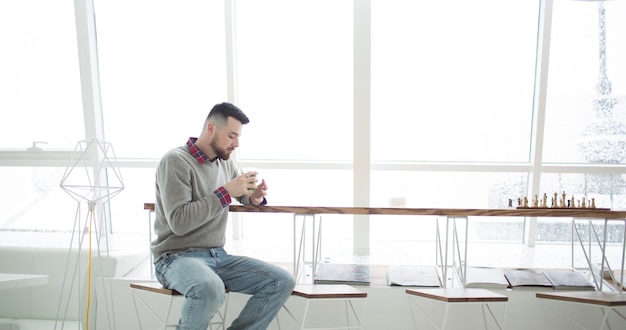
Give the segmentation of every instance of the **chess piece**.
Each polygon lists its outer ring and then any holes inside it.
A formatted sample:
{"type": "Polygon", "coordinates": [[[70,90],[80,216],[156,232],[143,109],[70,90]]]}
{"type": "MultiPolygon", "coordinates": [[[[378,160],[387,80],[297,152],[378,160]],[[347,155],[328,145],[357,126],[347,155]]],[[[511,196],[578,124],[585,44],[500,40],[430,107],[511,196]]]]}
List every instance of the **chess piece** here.
{"type": "Polygon", "coordinates": [[[512,201],[512,199],[508,199],[508,206],[509,208],[513,208],[512,201]]]}
{"type": "Polygon", "coordinates": [[[587,207],[586,204],[586,198],[584,197],[582,197],[581,208],[585,208],[587,207]]]}
{"type": "Polygon", "coordinates": [[[576,208],[576,202],[574,197],[572,194],[571,201],[571,206],[572,208],[576,208]]]}
{"type": "Polygon", "coordinates": [[[595,198],[591,198],[591,203],[590,208],[595,209],[596,207],[595,202],[595,198]]]}
{"type": "Polygon", "coordinates": [[[557,192],[554,192],[554,196],[552,202],[552,207],[557,207],[558,205],[558,199],[557,195],[558,196],[557,192]]]}
{"type": "Polygon", "coordinates": [[[547,206],[547,195],[545,192],[542,198],[542,203],[541,207],[546,208],[547,206]]]}
{"type": "Polygon", "coordinates": [[[523,203],[522,207],[527,208],[528,206],[528,199],[527,197],[523,197],[523,203]]]}
{"type": "Polygon", "coordinates": [[[538,206],[539,201],[538,200],[538,196],[539,195],[535,194],[532,202],[532,206],[533,208],[537,208],[538,206]]]}

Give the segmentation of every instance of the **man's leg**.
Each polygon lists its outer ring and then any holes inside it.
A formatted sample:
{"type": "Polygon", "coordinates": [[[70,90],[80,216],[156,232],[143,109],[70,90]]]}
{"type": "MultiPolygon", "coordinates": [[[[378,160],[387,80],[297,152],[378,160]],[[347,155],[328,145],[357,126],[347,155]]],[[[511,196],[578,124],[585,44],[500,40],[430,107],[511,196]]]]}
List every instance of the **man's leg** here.
{"type": "Polygon", "coordinates": [[[211,268],[209,264],[214,262],[208,250],[201,251],[181,252],[157,261],[155,268],[158,280],[165,286],[181,292],[185,298],[181,312],[181,316],[177,330],[203,330],[207,329],[211,319],[225,301],[225,293],[224,284],[211,268]]]}
{"type": "Polygon", "coordinates": [[[237,318],[233,321],[229,330],[265,330],[269,325],[291,294],[295,285],[295,280],[289,272],[277,266],[253,258],[227,255],[223,252],[219,254],[215,271],[221,277],[225,284],[231,291],[244,293],[252,295],[237,318]]]}

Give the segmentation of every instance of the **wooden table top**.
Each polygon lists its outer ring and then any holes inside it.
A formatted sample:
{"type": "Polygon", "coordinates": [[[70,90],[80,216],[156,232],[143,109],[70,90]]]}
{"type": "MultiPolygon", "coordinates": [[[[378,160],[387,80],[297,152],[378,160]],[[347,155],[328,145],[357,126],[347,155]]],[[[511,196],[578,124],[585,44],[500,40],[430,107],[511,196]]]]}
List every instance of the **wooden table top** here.
{"type": "Polygon", "coordinates": [[[587,291],[567,291],[565,292],[535,293],[537,298],[551,299],[556,300],[592,304],[606,306],[626,306],[626,295],[618,292],[587,291]]]}
{"type": "Polygon", "coordinates": [[[404,291],[408,294],[437,300],[445,302],[504,302],[508,301],[508,296],[504,295],[480,288],[427,288],[425,289],[407,289],[404,291]]]}
{"type": "Polygon", "coordinates": [[[295,286],[292,295],[308,298],[363,298],[367,297],[367,293],[345,284],[300,284],[295,286]]]}
{"type": "MultiPolygon", "coordinates": [[[[304,206],[280,206],[230,205],[230,211],[237,212],[288,213],[302,215],[327,214],[377,215],[422,215],[462,217],[471,216],[498,216],[503,217],[507,216],[522,217],[561,217],[584,218],[611,219],[617,219],[622,220],[626,219],[626,210],[618,211],[614,211],[606,209],[576,208],[527,208],[479,209],[455,208],[407,208],[385,207],[326,207],[304,206]]],[[[144,203],[144,209],[154,211],[154,203],[144,203]]]]}

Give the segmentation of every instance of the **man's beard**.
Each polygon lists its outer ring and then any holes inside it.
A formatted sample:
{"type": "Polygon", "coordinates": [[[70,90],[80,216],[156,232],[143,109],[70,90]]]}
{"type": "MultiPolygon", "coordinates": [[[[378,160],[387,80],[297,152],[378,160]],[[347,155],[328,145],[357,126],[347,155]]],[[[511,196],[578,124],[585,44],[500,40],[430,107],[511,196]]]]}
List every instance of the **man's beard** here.
{"type": "Polygon", "coordinates": [[[212,141],[211,141],[210,145],[213,150],[218,158],[224,160],[228,160],[230,156],[230,154],[227,150],[219,148],[217,145],[218,140],[214,140],[212,141]]]}

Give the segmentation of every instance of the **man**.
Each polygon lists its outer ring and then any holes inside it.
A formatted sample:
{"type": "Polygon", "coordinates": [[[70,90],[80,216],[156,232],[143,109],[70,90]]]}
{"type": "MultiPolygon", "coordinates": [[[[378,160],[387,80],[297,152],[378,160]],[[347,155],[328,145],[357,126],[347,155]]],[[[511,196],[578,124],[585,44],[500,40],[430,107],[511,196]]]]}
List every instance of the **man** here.
{"type": "Polygon", "coordinates": [[[222,103],[214,106],[204,123],[202,131],[198,138],[189,138],[187,144],[173,149],[166,153],[157,166],[156,177],[155,229],[157,237],[152,243],[151,249],[154,256],[156,278],[166,287],[181,292],[185,297],[178,329],[205,330],[225,299],[225,289],[252,295],[241,312],[228,329],[266,329],[290,295],[295,285],[294,277],[282,268],[249,257],[229,255],[224,248],[229,206],[233,197],[243,204],[265,205],[268,186],[264,180],[258,183],[253,172],[240,174],[230,155],[238,147],[242,126],[250,121],[239,108],[229,103],[222,103]]]}

